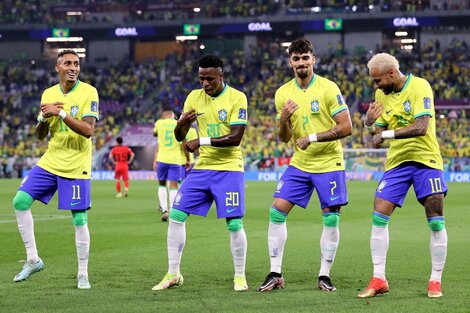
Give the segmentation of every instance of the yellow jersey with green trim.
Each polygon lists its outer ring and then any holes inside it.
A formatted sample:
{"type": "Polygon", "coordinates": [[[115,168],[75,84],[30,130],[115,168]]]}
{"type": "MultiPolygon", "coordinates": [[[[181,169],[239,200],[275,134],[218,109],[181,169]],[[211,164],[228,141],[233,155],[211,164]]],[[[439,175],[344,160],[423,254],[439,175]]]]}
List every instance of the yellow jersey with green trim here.
{"type": "Polygon", "coordinates": [[[290,164],[295,167],[303,171],[311,173],[321,173],[341,170],[345,169],[342,146],[340,140],[325,142],[314,142],[309,145],[306,150],[302,150],[295,144],[296,140],[314,133],[324,132],[337,125],[333,117],[341,111],[348,110],[347,106],[337,85],[333,82],[321,76],[314,75],[311,82],[305,90],[300,87],[295,78],[280,87],[275,94],[275,103],[277,114],[278,121],[284,106],[289,99],[297,104],[298,108],[293,114],[291,118],[292,128],[292,136],[291,141],[295,147],[295,151],[290,164]]]}
{"type": "MultiPolygon", "coordinates": [[[[61,177],[76,179],[91,179],[92,139],[78,134],[71,130],[59,116],[55,116],[49,119],[49,130],[50,134],[48,148],[37,164],[40,167],[52,173],[61,177]]],[[[66,94],[63,93],[60,84],[55,85],[45,90],[42,95],[41,100],[42,104],[47,103],[60,102],[64,103],[63,110],[73,118],[81,121],[85,116],[90,116],[99,120],[99,104],[98,93],[95,87],[78,80],[73,88],[66,94]]]]}
{"type": "Polygon", "coordinates": [[[436,136],[435,115],[434,108],[433,93],[430,84],[424,79],[410,74],[400,92],[393,92],[389,95],[385,95],[382,90],[378,89],[375,94],[375,100],[384,105],[384,111],[374,124],[393,130],[399,129],[410,125],[414,123],[416,118],[423,116],[430,116],[429,124],[426,135],[402,139],[390,139],[390,146],[387,156],[386,166],[385,170],[389,170],[404,162],[411,161],[422,163],[432,168],[443,170],[443,163],[439,147],[436,136]]]}
{"type": "Polygon", "coordinates": [[[174,134],[174,130],[178,121],[172,118],[167,119],[160,119],[156,121],[154,128],[154,134],[157,134],[158,140],[158,151],[157,156],[155,161],[164,163],[181,165],[181,158],[182,150],[181,143],[177,141],[174,134]]]}
{"type": "MultiPolygon", "coordinates": [[[[247,125],[247,98],[245,94],[225,84],[224,90],[216,97],[208,96],[203,89],[199,89],[191,91],[186,100],[184,106],[184,113],[193,109],[197,112],[198,137],[209,137],[216,138],[230,134],[232,125],[247,125]]],[[[201,146],[199,149],[199,154],[194,169],[205,170],[232,171],[244,172],[244,164],[240,146],[223,147],[201,146]]]]}
{"type": "MultiPolygon", "coordinates": [[[[195,128],[190,127],[187,134],[185,139],[186,141],[187,142],[198,138],[197,132],[195,128]]],[[[181,159],[182,157],[181,164],[182,165],[186,165],[186,157],[183,149],[182,152],[181,159]]],[[[190,165],[194,163],[194,153],[189,152],[190,161],[190,165]]]]}

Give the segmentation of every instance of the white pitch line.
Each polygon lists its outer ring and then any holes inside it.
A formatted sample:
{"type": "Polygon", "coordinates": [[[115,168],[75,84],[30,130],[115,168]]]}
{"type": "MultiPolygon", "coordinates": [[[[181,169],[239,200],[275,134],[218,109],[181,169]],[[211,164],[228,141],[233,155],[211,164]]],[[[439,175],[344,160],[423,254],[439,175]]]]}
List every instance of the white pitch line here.
{"type": "MultiPolygon", "coordinates": [[[[37,217],[33,216],[34,221],[50,220],[63,219],[70,218],[70,216],[58,215],[48,215],[44,217],[37,216],[39,217],[37,217]]],[[[0,223],[15,223],[18,221],[15,219],[13,220],[0,220],[0,223]]],[[[5,216],[16,216],[13,214],[0,214],[0,215],[5,216]]]]}

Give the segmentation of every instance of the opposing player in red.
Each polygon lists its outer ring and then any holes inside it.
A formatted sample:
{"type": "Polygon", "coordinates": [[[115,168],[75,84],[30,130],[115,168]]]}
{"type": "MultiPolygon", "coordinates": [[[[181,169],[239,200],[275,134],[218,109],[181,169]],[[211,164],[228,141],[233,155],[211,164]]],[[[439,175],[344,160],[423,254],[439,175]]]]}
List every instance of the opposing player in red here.
{"type": "Polygon", "coordinates": [[[117,190],[116,198],[121,198],[123,195],[121,192],[121,178],[124,182],[124,198],[128,196],[129,182],[129,177],[128,173],[129,169],[129,164],[131,164],[135,156],[134,152],[127,146],[123,145],[122,146],[123,140],[121,136],[116,139],[117,145],[113,147],[109,154],[109,158],[115,167],[116,190],[117,190]]]}

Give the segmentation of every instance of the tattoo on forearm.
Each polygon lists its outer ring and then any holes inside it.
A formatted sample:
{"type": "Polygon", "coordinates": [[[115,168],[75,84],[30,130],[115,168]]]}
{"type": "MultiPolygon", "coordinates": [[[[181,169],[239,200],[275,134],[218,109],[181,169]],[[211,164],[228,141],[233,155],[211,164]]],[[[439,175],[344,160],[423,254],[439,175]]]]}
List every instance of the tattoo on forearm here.
{"type": "Polygon", "coordinates": [[[395,134],[395,138],[409,138],[426,135],[427,130],[429,122],[429,116],[423,116],[415,119],[415,122],[411,125],[402,129],[398,130],[398,133],[395,134]]]}
{"type": "Polygon", "coordinates": [[[319,134],[317,134],[318,141],[332,141],[340,139],[345,137],[340,129],[334,128],[319,134]]]}

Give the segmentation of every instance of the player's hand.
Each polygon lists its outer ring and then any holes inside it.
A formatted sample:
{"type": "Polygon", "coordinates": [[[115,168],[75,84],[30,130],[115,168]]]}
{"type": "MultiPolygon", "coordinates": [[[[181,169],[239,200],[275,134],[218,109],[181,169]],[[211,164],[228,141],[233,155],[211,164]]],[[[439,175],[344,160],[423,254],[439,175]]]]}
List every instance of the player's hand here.
{"type": "Polygon", "coordinates": [[[191,169],[191,164],[188,160],[185,164],[186,173],[187,172],[191,169]]]}
{"type": "Polygon", "coordinates": [[[290,119],[294,112],[298,109],[298,105],[293,101],[290,98],[284,106],[281,113],[280,120],[281,123],[287,123],[290,119]]]}
{"type": "Polygon", "coordinates": [[[380,133],[373,135],[372,140],[372,142],[373,148],[377,148],[375,149],[381,148],[381,146],[384,141],[384,139],[382,137],[381,131],[380,133]]]}
{"type": "Polygon", "coordinates": [[[196,111],[193,109],[190,110],[190,111],[182,113],[177,123],[181,126],[193,124],[192,123],[196,120],[197,116],[196,111]]]}
{"type": "Polygon", "coordinates": [[[366,113],[366,118],[365,116],[364,124],[371,127],[382,113],[384,108],[384,106],[380,103],[376,101],[369,105],[369,107],[366,113]]]}
{"type": "Polygon", "coordinates": [[[310,145],[310,141],[308,136],[304,137],[303,137],[296,140],[296,144],[301,150],[305,150],[310,145]]]}
{"type": "Polygon", "coordinates": [[[156,162],[157,161],[153,162],[153,170],[156,171],[158,167],[158,163],[156,162]]]}
{"type": "Polygon", "coordinates": [[[191,152],[192,153],[200,147],[200,144],[199,139],[200,138],[189,141],[186,143],[186,147],[187,151],[191,152]]]}
{"type": "Polygon", "coordinates": [[[54,116],[58,116],[61,109],[63,109],[64,105],[64,103],[60,102],[54,102],[52,103],[43,103],[40,105],[40,109],[44,118],[48,118],[54,116]]]}

